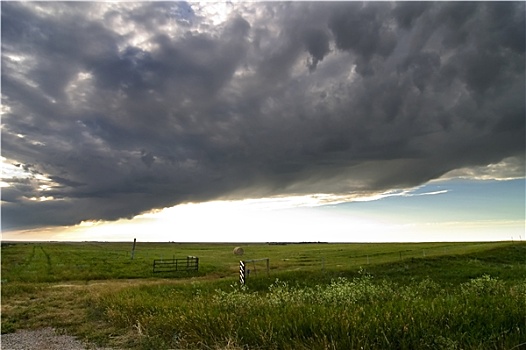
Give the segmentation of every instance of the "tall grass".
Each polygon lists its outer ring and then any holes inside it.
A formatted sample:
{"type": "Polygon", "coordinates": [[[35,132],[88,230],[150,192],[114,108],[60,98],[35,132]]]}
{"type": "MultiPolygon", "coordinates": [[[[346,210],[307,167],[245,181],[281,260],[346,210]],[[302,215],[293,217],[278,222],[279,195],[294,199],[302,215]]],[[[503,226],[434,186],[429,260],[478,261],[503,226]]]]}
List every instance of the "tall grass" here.
{"type": "Polygon", "coordinates": [[[239,257],[232,254],[233,244],[210,244],[138,243],[135,259],[131,260],[129,243],[64,243],[2,244],[2,333],[11,332],[21,328],[52,326],[106,346],[130,349],[360,349],[518,349],[526,343],[526,247],[524,243],[496,242],[488,243],[364,244],[296,244],[286,245],[246,244],[244,259],[270,257],[271,276],[251,274],[246,288],[237,286],[239,257]],[[193,256],[200,257],[200,274],[152,274],[152,259],[193,256]]]}
{"type": "Polygon", "coordinates": [[[248,288],[231,286],[230,290],[219,289],[202,293],[198,287],[184,291],[167,287],[150,287],[126,290],[120,293],[105,296],[98,301],[97,307],[106,320],[122,328],[136,330],[142,348],[186,348],[190,349],[221,348],[282,349],[499,349],[511,348],[526,341],[526,282],[508,284],[486,275],[452,287],[444,287],[429,279],[402,285],[386,280],[376,280],[370,276],[366,275],[352,279],[342,278],[333,280],[330,284],[300,287],[278,280],[271,284],[266,291],[252,291],[248,288]]]}

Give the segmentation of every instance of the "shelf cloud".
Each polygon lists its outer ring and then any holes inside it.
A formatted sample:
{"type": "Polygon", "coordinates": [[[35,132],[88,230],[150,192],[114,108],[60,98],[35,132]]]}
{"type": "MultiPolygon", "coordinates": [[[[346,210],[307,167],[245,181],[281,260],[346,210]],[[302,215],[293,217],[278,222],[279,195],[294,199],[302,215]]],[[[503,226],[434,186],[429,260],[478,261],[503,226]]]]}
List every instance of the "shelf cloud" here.
{"type": "Polygon", "coordinates": [[[114,220],[186,202],[267,197],[281,195],[374,193],[417,186],[460,169],[475,169],[502,163],[508,166],[492,167],[492,176],[524,176],[525,128],[525,2],[282,2],[225,4],[170,2],[112,3],[90,2],[2,2],[2,154],[6,169],[2,181],[2,229],[76,224],[85,220],[114,220]]]}

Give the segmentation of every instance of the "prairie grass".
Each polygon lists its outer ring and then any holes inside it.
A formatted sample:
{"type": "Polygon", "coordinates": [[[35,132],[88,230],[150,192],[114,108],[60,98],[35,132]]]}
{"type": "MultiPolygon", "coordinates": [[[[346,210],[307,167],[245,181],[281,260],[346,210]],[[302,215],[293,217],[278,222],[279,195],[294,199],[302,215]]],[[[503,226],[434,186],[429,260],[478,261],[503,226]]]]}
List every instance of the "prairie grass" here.
{"type": "MultiPolygon", "coordinates": [[[[212,278],[232,277],[237,274],[240,257],[233,254],[233,249],[237,244],[215,243],[204,244],[182,243],[148,243],[138,242],[133,261],[131,257],[132,243],[118,242],[114,243],[108,242],[58,242],[54,243],[32,243],[2,244],[2,280],[10,282],[49,282],[82,281],[115,279],[174,278],[188,278],[188,274],[169,274],[153,275],[152,270],[153,259],[183,258],[187,256],[199,256],[199,272],[190,275],[212,278]]],[[[272,272],[302,272],[321,271],[335,273],[388,263],[410,261],[444,256],[448,257],[486,251],[495,248],[507,246],[509,242],[475,242],[471,243],[396,243],[374,244],[295,244],[279,245],[257,244],[242,244],[245,253],[241,259],[270,258],[272,272]]]]}
{"type": "Polygon", "coordinates": [[[526,343],[526,244],[522,243],[330,244],[294,244],[284,245],[244,244],[244,259],[269,257],[271,262],[270,278],[263,274],[249,277],[247,285],[241,288],[237,280],[239,257],[232,255],[233,247],[240,244],[212,244],[138,243],[135,259],[131,261],[128,243],[42,243],[2,245],[2,334],[24,328],[54,327],[102,345],[130,349],[457,349],[518,349],[526,343]],[[200,256],[200,271],[196,274],[152,274],[152,259],[188,256],[200,256]]]}
{"type": "Polygon", "coordinates": [[[451,257],[418,258],[409,261],[375,265],[368,268],[369,273],[362,269],[331,271],[289,271],[281,273],[277,280],[262,278],[249,281],[248,287],[215,283],[213,291],[210,284],[192,283],[183,288],[170,286],[145,287],[123,291],[124,295],[114,294],[100,298],[98,306],[108,321],[124,329],[134,329],[137,334],[137,346],[144,348],[203,348],[300,349],[352,348],[383,349],[508,349],[526,342],[526,272],[524,263],[526,247],[522,245],[451,257]],[[489,272],[501,277],[492,277],[489,272]]]}
{"type": "Polygon", "coordinates": [[[175,288],[150,287],[131,289],[102,297],[97,304],[107,321],[119,327],[137,329],[139,346],[143,348],[170,348],[199,349],[231,347],[257,349],[389,349],[507,349],[526,340],[526,282],[508,284],[486,275],[447,289],[430,279],[402,285],[386,280],[377,280],[368,274],[354,279],[339,278],[326,285],[305,286],[299,287],[277,279],[264,291],[252,291],[248,288],[233,286],[228,290],[218,289],[204,293],[194,287],[194,296],[175,288]]]}

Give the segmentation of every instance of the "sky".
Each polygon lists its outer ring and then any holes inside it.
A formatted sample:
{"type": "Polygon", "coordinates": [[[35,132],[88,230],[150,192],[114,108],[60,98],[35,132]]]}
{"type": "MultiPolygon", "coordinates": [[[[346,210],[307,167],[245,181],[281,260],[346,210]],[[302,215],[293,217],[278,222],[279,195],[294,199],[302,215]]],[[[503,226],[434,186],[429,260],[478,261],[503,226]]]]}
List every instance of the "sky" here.
{"type": "Polygon", "coordinates": [[[343,242],[524,240],[525,216],[526,81],[525,76],[525,2],[108,2],[1,2],[1,226],[3,240],[92,240],[195,241],[326,241],[343,242]]]}

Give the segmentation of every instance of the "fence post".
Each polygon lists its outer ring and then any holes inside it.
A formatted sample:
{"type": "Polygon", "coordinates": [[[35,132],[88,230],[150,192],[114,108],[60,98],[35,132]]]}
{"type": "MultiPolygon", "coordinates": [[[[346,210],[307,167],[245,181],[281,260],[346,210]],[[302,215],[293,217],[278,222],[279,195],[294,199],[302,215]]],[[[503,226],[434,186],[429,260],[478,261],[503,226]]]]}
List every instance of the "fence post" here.
{"type": "Polygon", "coordinates": [[[246,270],[244,261],[240,261],[240,265],[239,280],[241,285],[245,285],[245,274],[246,270]]]}
{"type": "Polygon", "coordinates": [[[134,260],[135,249],[136,245],[136,238],[134,238],[134,240],[132,248],[131,256],[131,260],[134,260]]]}

